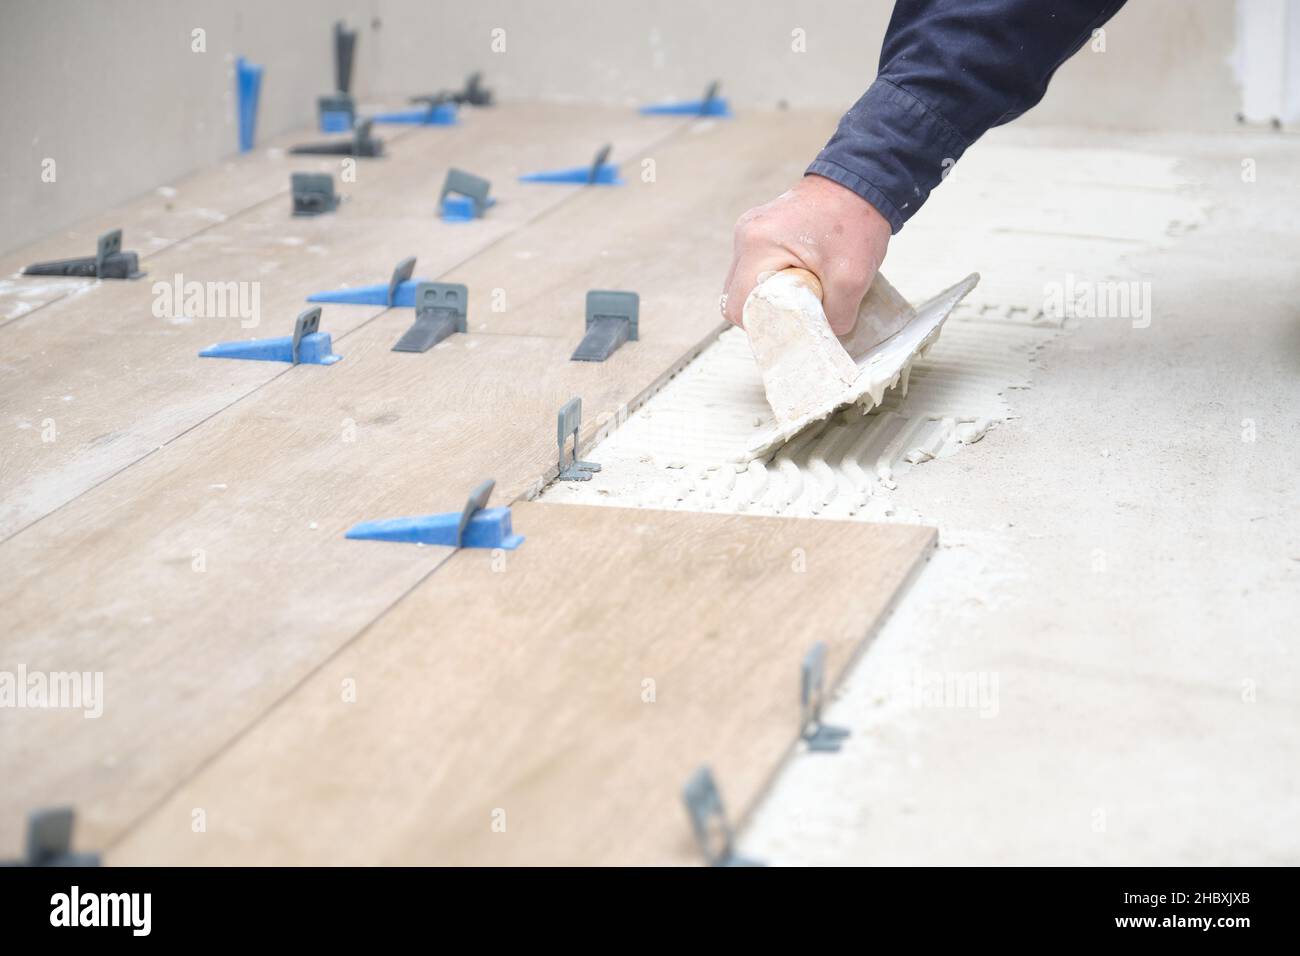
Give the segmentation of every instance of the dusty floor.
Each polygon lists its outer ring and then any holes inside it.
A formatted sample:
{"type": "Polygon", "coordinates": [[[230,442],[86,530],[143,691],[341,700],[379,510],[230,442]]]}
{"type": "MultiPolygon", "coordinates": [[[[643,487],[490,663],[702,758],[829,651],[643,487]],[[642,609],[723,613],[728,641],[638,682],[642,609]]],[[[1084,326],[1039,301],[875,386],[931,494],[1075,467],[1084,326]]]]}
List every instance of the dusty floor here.
{"type": "MultiPolygon", "coordinates": [[[[1007,129],[973,151],[892,247],[884,271],[915,300],[976,267],[986,276],[971,307],[992,313],[989,353],[968,370],[977,379],[997,368],[1005,417],[982,440],[905,469],[893,489],[878,487],[862,505],[825,516],[924,521],[941,528],[940,550],[847,678],[827,718],[854,731],[840,755],[796,754],[741,836],[744,854],[777,863],[1146,863],[1155,864],[1300,863],[1300,663],[1292,644],[1300,633],[1300,251],[1300,139],[1257,132],[1210,138],[1007,129]],[[1135,279],[1150,311],[1048,322],[1037,316],[1052,282],[1076,286],[1135,279]]],[[[653,507],[731,507],[708,487],[717,472],[644,461],[635,489],[617,487],[619,434],[588,456],[607,462],[604,483],[547,493],[556,500],[602,497],[624,505],[630,491],[653,507]]],[[[980,327],[969,324],[948,339],[969,351],[980,327]]],[[[802,512],[778,493],[757,510],[802,512]]],[[[936,348],[939,377],[952,384],[936,348]]]]}

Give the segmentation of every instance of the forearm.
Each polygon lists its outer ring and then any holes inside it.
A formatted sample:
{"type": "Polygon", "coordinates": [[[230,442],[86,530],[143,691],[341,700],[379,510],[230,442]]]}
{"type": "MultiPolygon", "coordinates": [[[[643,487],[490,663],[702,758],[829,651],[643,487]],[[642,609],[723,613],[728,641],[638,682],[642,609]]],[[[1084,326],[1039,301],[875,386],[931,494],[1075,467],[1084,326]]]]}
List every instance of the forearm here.
{"type": "Polygon", "coordinates": [[[988,128],[1012,120],[1040,101],[1055,70],[1123,5],[1124,0],[898,0],[885,37],[877,80],[843,118],[835,134],[807,170],[851,189],[878,209],[896,232],[919,209],[946,171],[988,128]]]}

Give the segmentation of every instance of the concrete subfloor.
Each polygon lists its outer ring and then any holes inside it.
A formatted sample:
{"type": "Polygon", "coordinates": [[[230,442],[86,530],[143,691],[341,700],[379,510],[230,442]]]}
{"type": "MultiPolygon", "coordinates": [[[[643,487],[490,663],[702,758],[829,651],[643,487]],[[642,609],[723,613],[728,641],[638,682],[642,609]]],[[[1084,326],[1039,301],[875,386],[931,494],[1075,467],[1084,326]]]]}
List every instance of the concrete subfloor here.
{"type": "MultiPolygon", "coordinates": [[[[741,834],[742,852],[778,864],[1300,864],[1300,400],[1300,137],[1255,132],[1214,138],[1009,129],[997,135],[1004,146],[1125,149],[1181,157],[1178,170],[1208,207],[1205,220],[1156,251],[1143,246],[1121,260],[1125,273],[1150,283],[1152,322],[1143,329],[1124,319],[1081,319],[1038,352],[1034,387],[1015,395],[1016,418],[956,455],[914,468],[893,501],[941,528],[941,548],[848,676],[826,718],[854,731],[839,755],[796,754],[741,834]]],[[[1141,212],[1144,196],[1137,190],[1123,216],[1141,212]]],[[[943,187],[930,200],[939,215],[943,187]]]]}

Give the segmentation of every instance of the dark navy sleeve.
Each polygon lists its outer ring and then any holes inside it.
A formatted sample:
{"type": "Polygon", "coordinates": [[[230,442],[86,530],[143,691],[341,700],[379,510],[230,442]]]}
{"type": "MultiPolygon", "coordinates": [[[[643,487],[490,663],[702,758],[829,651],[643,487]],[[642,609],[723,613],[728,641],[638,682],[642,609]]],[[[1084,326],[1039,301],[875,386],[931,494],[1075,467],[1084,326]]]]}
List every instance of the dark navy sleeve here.
{"type": "Polygon", "coordinates": [[[851,189],[876,207],[896,232],[916,213],[950,166],[989,128],[1012,120],[1039,102],[1058,66],[1092,37],[1092,32],[1117,12],[1125,0],[897,0],[883,45],[877,78],[859,101],[846,113],[833,137],[807,170],[851,189]]]}

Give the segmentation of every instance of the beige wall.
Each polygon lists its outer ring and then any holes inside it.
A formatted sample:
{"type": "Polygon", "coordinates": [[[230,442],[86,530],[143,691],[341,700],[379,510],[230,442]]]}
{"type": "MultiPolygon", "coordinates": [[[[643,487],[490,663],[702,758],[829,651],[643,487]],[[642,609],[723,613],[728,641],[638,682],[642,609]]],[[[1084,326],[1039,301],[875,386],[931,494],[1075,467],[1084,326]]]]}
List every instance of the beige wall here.
{"type": "MultiPolygon", "coordinates": [[[[645,0],[638,2],[479,0],[459,4],[431,3],[426,0],[376,0],[384,23],[377,40],[381,64],[377,82],[385,89],[401,92],[428,85],[440,64],[456,75],[477,68],[487,71],[503,96],[643,101],[700,94],[711,79],[721,79],[726,94],[741,105],[847,108],[874,78],[882,37],[894,4],[888,0],[645,0]],[[506,52],[490,50],[492,30],[505,30],[506,52]],[[791,51],[792,30],[804,30],[806,53],[791,51]],[[422,45],[438,49],[437,57],[421,57],[422,45]],[[459,37],[459,42],[442,43],[441,36],[459,37]]],[[[1233,0],[1132,0],[1108,26],[1104,54],[1085,49],[1063,67],[1045,101],[1025,119],[1036,123],[1097,125],[1126,128],[1227,128],[1232,122],[1239,103],[1228,61],[1234,42],[1233,0]]]]}
{"type": "MultiPolygon", "coordinates": [[[[352,20],[369,22],[368,3],[340,0],[6,0],[0,34],[0,80],[3,141],[0,145],[0,249],[10,249],[237,151],[233,61],[239,53],[265,66],[258,131],[264,137],[307,122],[314,108],[314,97],[333,86],[331,31],[334,19],[357,10],[352,20]],[[191,52],[191,30],[205,29],[207,53],[191,52]],[[54,158],[56,182],[41,182],[42,162],[54,158]]],[[[356,82],[367,82],[364,27],[356,82]]]]}
{"type": "MultiPolygon", "coordinates": [[[[258,133],[264,137],[313,121],[315,97],[332,87],[331,23],[342,17],[360,32],[354,87],[362,96],[424,92],[457,83],[473,69],[482,69],[503,99],[541,98],[633,102],[697,95],[714,78],[740,107],[809,106],[845,109],[874,77],[880,42],[892,5],[884,0],[660,0],[592,2],[576,0],[170,0],[7,0],[0,50],[4,142],[0,147],[0,250],[12,248],[228,155],[236,149],[232,62],[238,53],[266,66],[258,133]],[[48,156],[57,162],[57,182],[41,183],[41,162],[48,156]],[[207,53],[191,53],[191,30],[207,30],[207,53]],[[790,40],[795,29],[805,30],[807,53],[792,52],[790,40]],[[493,29],[505,30],[505,52],[492,52],[493,29]]],[[[1133,0],[1108,28],[1106,53],[1082,52],[1063,68],[1045,102],[1023,122],[1147,128],[1228,128],[1239,104],[1228,61],[1234,40],[1233,5],[1227,0],[1133,0]]]]}

